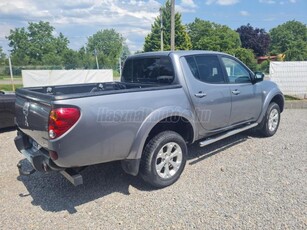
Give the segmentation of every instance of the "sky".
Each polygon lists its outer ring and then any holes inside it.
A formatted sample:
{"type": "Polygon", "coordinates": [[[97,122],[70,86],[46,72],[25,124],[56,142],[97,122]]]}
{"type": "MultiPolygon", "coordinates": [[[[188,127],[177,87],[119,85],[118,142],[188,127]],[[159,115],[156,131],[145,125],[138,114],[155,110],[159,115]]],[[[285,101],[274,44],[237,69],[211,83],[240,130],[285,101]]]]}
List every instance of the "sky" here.
{"type": "MultiPolygon", "coordinates": [[[[114,28],[117,32],[121,33],[126,40],[126,42],[132,52],[142,49],[145,37],[150,31],[151,25],[159,14],[159,9],[167,0],[59,0],[46,1],[36,0],[0,0],[0,44],[6,53],[9,53],[8,41],[5,37],[9,35],[11,29],[19,27],[27,27],[28,22],[49,21],[55,29],[54,35],[58,35],[61,31],[70,41],[70,47],[74,49],[78,49],[86,44],[87,38],[100,30],[114,28]]],[[[254,27],[263,28],[268,31],[278,25],[290,20],[297,20],[307,25],[307,0],[176,0],[176,11],[182,13],[182,22],[185,24],[193,22],[196,17],[229,26],[232,30],[249,23],[254,27]]]]}

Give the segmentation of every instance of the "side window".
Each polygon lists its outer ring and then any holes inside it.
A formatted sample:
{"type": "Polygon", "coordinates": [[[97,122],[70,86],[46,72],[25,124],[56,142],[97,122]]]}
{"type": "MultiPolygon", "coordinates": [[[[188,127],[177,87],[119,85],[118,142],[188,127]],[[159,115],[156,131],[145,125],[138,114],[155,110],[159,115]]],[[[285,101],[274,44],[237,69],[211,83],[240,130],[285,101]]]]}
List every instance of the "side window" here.
{"type": "Polygon", "coordinates": [[[186,57],[186,60],[194,77],[201,81],[206,83],[217,84],[225,83],[225,81],[219,61],[217,56],[215,55],[196,55],[194,56],[190,56],[186,57]]]}
{"type": "Polygon", "coordinates": [[[249,83],[251,82],[250,78],[250,74],[248,70],[242,66],[242,64],[230,58],[226,57],[223,57],[221,58],[225,68],[227,74],[228,80],[229,78],[229,83],[249,83]]]}

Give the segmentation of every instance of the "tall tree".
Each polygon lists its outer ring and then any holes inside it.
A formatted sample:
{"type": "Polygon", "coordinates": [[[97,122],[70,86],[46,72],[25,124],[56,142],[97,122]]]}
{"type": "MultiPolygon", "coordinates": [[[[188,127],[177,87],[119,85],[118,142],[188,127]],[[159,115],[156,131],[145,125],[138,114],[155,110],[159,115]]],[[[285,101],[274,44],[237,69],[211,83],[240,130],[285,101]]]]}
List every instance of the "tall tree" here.
{"type": "Polygon", "coordinates": [[[89,52],[93,54],[98,56],[99,61],[100,65],[103,65],[103,67],[115,69],[122,52],[124,39],[121,34],[120,34],[113,29],[104,29],[106,30],[101,30],[94,34],[88,38],[87,47],[87,52],[89,52]]]}
{"type": "Polygon", "coordinates": [[[20,65],[59,65],[63,63],[63,55],[68,49],[68,40],[62,33],[57,37],[53,36],[54,28],[47,22],[39,21],[41,22],[35,23],[30,22],[27,28],[17,28],[10,31],[10,35],[6,38],[9,40],[9,46],[12,48],[11,53],[12,58],[15,64],[20,65]]]}
{"type": "Polygon", "coordinates": [[[80,64],[83,68],[88,69],[94,69],[96,67],[95,58],[92,53],[87,52],[85,47],[81,47],[79,51],[78,50],[79,61],[80,59],[80,64]]]}
{"type": "Polygon", "coordinates": [[[307,29],[306,24],[293,20],[294,21],[289,21],[270,30],[270,35],[272,40],[271,43],[271,49],[270,47],[272,53],[277,54],[284,53],[286,56],[286,60],[297,61],[307,60],[307,29]]]}
{"type": "Polygon", "coordinates": [[[226,52],[233,49],[239,48],[241,45],[239,34],[234,31],[228,27],[224,25],[222,25],[196,18],[192,23],[188,24],[188,32],[191,39],[192,44],[192,48],[198,50],[206,50],[221,51],[226,52]]]}
{"type": "MultiPolygon", "coordinates": [[[[181,19],[181,14],[177,12],[175,15],[175,50],[188,50],[192,47],[190,38],[186,30],[186,27],[182,24],[181,19]]],[[[161,31],[161,19],[159,15],[155,20],[151,28],[151,32],[147,35],[145,39],[144,50],[145,52],[154,51],[159,51],[161,48],[161,37],[160,39],[161,31]]],[[[162,12],[163,32],[163,40],[164,50],[170,50],[171,24],[171,5],[169,0],[165,3],[165,6],[161,8],[162,12]]]]}
{"type": "Polygon", "coordinates": [[[236,30],[239,34],[243,49],[244,48],[253,50],[257,57],[258,56],[262,56],[268,53],[269,46],[271,41],[270,36],[264,29],[254,28],[249,24],[245,25],[243,25],[236,30]]]}

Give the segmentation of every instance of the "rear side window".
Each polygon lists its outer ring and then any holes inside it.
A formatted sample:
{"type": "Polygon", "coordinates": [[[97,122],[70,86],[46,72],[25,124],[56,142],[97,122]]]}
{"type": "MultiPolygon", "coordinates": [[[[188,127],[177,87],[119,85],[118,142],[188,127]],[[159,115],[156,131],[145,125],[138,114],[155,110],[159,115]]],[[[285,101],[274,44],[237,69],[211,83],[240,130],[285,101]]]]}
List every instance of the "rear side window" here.
{"type": "Polygon", "coordinates": [[[215,55],[197,55],[195,56],[190,56],[186,57],[186,60],[194,77],[203,82],[215,84],[225,83],[225,79],[224,78],[219,60],[217,56],[215,55]]]}
{"type": "Polygon", "coordinates": [[[171,61],[168,57],[160,57],[158,58],[144,58],[128,59],[124,66],[122,77],[122,82],[131,82],[148,83],[167,84],[171,84],[174,79],[174,74],[173,67],[171,61]]]}

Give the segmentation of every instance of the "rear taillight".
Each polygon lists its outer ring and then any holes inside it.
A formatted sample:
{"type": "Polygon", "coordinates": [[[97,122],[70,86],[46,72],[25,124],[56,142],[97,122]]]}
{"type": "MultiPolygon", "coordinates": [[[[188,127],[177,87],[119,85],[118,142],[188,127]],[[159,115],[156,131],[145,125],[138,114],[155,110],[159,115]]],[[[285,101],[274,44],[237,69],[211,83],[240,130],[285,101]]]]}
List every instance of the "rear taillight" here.
{"type": "Polygon", "coordinates": [[[51,110],[49,117],[49,124],[48,129],[49,137],[50,139],[54,139],[59,137],[69,130],[78,120],[80,116],[80,110],[77,108],[59,108],[51,110]]]}

